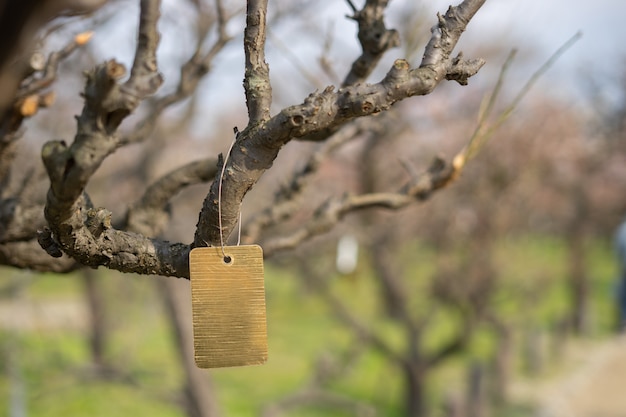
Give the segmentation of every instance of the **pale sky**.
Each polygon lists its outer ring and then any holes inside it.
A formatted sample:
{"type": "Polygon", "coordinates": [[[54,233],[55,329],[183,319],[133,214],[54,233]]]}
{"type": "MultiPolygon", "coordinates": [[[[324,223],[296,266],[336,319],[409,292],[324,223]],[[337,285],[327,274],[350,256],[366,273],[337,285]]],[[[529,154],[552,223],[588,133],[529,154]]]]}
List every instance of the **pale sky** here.
{"type": "MultiPolygon", "coordinates": [[[[517,73],[525,79],[565,42],[580,31],[584,35],[573,47],[566,52],[540,81],[540,88],[554,90],[559,96],[581,98],[589,87],[589,81],[584,77],[593,77],[596,83],[601,84],[609,91],[616,77],[625,72],[621,62],[626,62],[626,47],[622,46],[622,40],[626,38],[626,0],[488,0],[469,25],[457,49],[462,49],[467,57],[475,57],[476,44],[487,46],[492,43],[519,49],[519,55],[527,58],[527,62],[516,62],[517,73]]],[[[327,20],[333,24],[346,48],[343,56],[358,57],[359,49],[356,39],[356,25],[343,17],[350,12],[344,0],[334,0],[325,13],[327,20]]],[[[423,0],[433,11],[431,16],[426,16],[432,24],[436,23],[435,11],[445,13],[451,0],[423,0]]],[[[403,10],[403,4],[411,4],[416,0],[392,0],[388,7],[388,15],[392,15],[395,9],[403,10]]],[[[307,44],[292,47],[293,53],[306,55],[307,44]]],[[[294,39],[301,30],[295,23],[286,38],[294,39]]],[[[387,53],[393,57],[401,55],[402,51],[392,50],[387,53]]],[[[358,7],[364,0],[353,0],[358,7]]],[[[280,57],[273,64],[279,64],[280,57]]],[[[378,81],[374,75],[371,81],[378,81]]]]}
{"type": "MultiPolygon", "coordinates": [[[[626,0],[488,0],[469,25],[457,49],[462,49],[467,57],[476,57],[477,45],[489,47],[491,43],[517,49],[528,61],[516,63],[519,75],[525,78],[538,67],[560,46],[578,31],[582,31],[583,36],[540,81],[540,87],[561,96],[572,95],[577,101],[589,84],[583,77],[593,77],[597,83],[604,84],[605,92],[609,94],[616,77],[623,72],[621,63],[625,61],[626,49],[622,45],[622,39],[626,38],[626,0]]],[[[356,24],[344,17],[351,12],[345,0],[322,0],[318,3],[310,3],[308,13],[313,13],[316,19],[283,21],[276,34],[294,55],[319,75],[319,66],[317,62],[323,41],[319,34],[311,36],[313,25],[322,32],[331,27],[335,36],[334,49],[337,71],[340,76],[348,70],[349,64],[360,52],[356,37],[356,24]]],[[[238,19],[228,30],[237,37],[231,49],[222,52],[215,62],[214,71],[203,84],[203,96],[225,109],[233,104],[245,124],[245,104],[241,82],[243,77],[243,58],[241,40],[243,19],[238,19]]],[[[317,87],[305,81],[301,74],[270,39],[267,52],[271,73],[282,85],[291,82],[294,87],[291,92],[288,85],[280,91],[277,84],[276,97],[290,104],[299,102],[317,87]]],[[[100,33],[95,42],[102,42],[103,56],[107,58],[115,57],[131,61],[134,30],[133,23],[125,25],[125,34],[120,37],[125,42],[111,41],[112,33],[100,33]],[[129,46],[111,50],[110,44],[129,46]]],[[[180,36],[184,31],[163,33],[160,64],[172,58],[179,62],[188,55],[192,42],[180,36]]],[[[165,1],[163,15],[173,25],[184,26],[187,17],[170,12],[180,4],[175,1],[165,1]]],[[[445,12],[451,0],[422,0],[432,9],[425,16],[428,22],[436,23],[435,11],[445,12]]],[[[405,5],[414,4],[416,0],[391,0],[388,9],[388,21],[392,21],[394,10],[404,10],[405,5]]],[[[179,70],[163,65],[167,83],[176,80],[179,70]]],[[[401,50],[392,50],[386,55],[388,60],[403,56],[401,50]]],[[[383,62],[380,69],[383,75],[389,67],[389,62],[383,62]]],[[[136,5],[134,0],[128,2],[130,12],[136,5]]],[[[358,7],[366,0],[353,0],[358,7]]],[[[371,81],[377,81],[381,74],[374,74],[371,81]]],[[[135,19],[131,12],[127,15],[128,19],[135,19]]],[[[237,0],[243,6],[246,2],[237,0]]],[[[276,3],[270,0],[270,7],[276,3]]]]}
{"type": "Polygon", "coordinates": [[[489,31],[509,33],[521,42],[536,45],[548,53],[554,49],[579,30],[583,32],[583,38],[564,58],[567,63],[577,63],[581,65],[594,65],[605,67],[624,56],[626,50],[622,44],[626,30],[624,19],[626,15],[626,2],[622,0],[595,0],[591,1],[561,0],[488,0],[472,22],[470,26],[485,28],[493,26],[489,31]]]}
{"type": "MultiPolygon", "coordinates": [[[[464,35],[464,45],[470,45],[476,38],[485,41],[503,39],[521,50],[536,48],[537,66],[576,32],[581,31],[583,36],[566,54],[562,56],[546,77],[559,83],[561,88],[575,90],[583,87],[578,84],[584,73],[606,81],[625,72],[626,67],[621,66],[626,59],[626,48],[622,42],[626,37],[626,0],[488,0],[472,21],[464,35]]],[[[431,2],[440,10],[445,10],[450,1],[435,0],[431,2]]]]}

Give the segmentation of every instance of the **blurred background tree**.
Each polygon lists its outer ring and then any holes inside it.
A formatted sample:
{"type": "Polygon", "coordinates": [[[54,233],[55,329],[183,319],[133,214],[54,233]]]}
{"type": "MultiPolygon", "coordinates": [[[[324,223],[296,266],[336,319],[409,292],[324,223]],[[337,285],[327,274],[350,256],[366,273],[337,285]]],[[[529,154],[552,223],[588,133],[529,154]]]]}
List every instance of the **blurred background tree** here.
{"type": "MultiPolygon", "coordinates": [[[[434,6],[442,13],[448,7],[398,2],[272,2],[267,10],[267,33],[256,37],[254,17],[266,14],[263,2],[228,4],[220,2],[49,1],[1,2],[0,100],[0,263],[4,264],[0,304],[1,400],[12,417],[30,415],[276,416],[280,415],[433,416],[529,415],[548,406],[526,387],[558,368],[572,347],[607,337],[615,324],[611,237],[624,212],[623,81],[601,72],[566,71],[567,59],[532,92],[480,150],[470,155],[468,145],[511,47],[519,42],[495,23],[504,21],[499,5],[486,2],[460,41],[467,56],[486,58],[488,63],[465,87],[439,82],[446,78],[464,83],[483,63],[435,52],[455,45],[458,34],[451,30],[452,45],[435,45],[453,17],[436,20],[434,6]],[[219,244],[214,181],[233,138],[232,127],[244,127],[229,156],[224,183],[224,236],[232,234],[241,208],[243,243],[261,243],[266,254],[270,363],[260,368],[201,371],[193,363],[189,281],[119,273],[99,266],[134,273],[188,277],[186,257],[190,247],[219,244]],[[401,101],[379,96],[385,80],[406,84],[406,69],[421,67],[410,75],[422,90],[402,95],[433,94],[401,101]],[[310,109],[328,108],[333,118],[327,120],[310,109]],[[427,70],[442,76],[425,88],[427,70]],[[250,178],[237,178],[240,167],[253,168],[250,178]],[[245,152],[260,147],[258,162],[245,152]],[[270,76],[253,63],[270,64],[270,76]],[[47,172],[38,160],[43,146],[47,172]],[[120,63],[132,69],[127,80],[120,63]],[[259,125],[273,133],[264,138],[259,125]],[[344,90],[324,90],[328,84],[344,90]]],[[[531,72],[550,53],[531,45],[531,34],[518,53],[483,128],[493,126],[531,72]]],[[[551,51],[580,27],[572,24],[563,40],[552,34],[551,51]]],[[[610,390],[598,386],[600,402],[611,404],[610,390]]],[[[467,0],[462,7],[478,7],[483,3],[467,0]]]]}

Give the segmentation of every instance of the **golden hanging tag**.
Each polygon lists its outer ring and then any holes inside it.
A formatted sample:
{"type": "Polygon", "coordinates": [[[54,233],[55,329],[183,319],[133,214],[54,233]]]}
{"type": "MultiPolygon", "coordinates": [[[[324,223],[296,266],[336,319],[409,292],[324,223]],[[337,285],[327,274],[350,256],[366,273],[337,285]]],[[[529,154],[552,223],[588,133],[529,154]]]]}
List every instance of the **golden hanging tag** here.
{"type": "Polygon", "coordinates": [[[212,368],[264,364],[268,359],[265,291],[264,284],[263,256],[261,247],[257,245],[243,245],[244,246],[210,247],[195,248],[190,253],[190,272],[192,296],[193,323],[195,358],[196,365],[201,368],[212,368]]]}

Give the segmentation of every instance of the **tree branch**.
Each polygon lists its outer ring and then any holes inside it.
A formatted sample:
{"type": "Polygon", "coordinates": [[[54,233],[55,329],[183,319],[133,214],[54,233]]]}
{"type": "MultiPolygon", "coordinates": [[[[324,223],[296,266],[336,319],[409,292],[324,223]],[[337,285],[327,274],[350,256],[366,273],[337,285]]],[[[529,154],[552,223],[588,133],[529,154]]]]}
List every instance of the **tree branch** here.
{"type": "Polygon", "coordinates": [[[29,68],[25,71],[12,105],[3,115],[0,125],[0,193],[0,209],[0,264],[41,271],[70,272],[78,267],[75,261],[67,258],[61,259],[51,257],[41,250],[36,238],[39,230],[44,228],[46,224],[43,216],[44,204],[29,194],[38,189],[38,180],[42,179],[32,171],[25,176],[20,185],[12,192],[8,190],[16,144],[22,133],[21,125],[25,119],[33,116],[42,108],[52,105],[55,97],[54,92],[44,91],[57,79],[57,70],[60,63],[79,47],[87,43],[91,36],[90,31],[77,35],[63,48],[50,54],[47,59],[39,52],[32,53],[29,62],[29,68]]]}
{"type": "MultiPolygon", "coordinates": [[[[239,137],[232,149],[222,182],[222,213],[227,213],[222,219],[223,231],[218,228],[217,187],[215,183],[205,201],[199,219],[194,240],[194,246],[219,245],[221,232],[226,238],[230,235],[238,217],[239,207],[245,195],[272,164],[282,146],[291,140],[330,131],[353,119],[386,111],[396,102],[412,96],[430,94],[449,72],[463,69],[463,80],[475,74],[484,64],[484,60],[464,61],[454,61],[448,58],[470,18],[485,0],[466,0],[459,6],[450,8],[445,17],[440,16],[439,29],[433,31],[433,37],[427,48],[424,61],[429,63],[411,71],[406,60],[397,60],[381,82],[371,85],[359,85],[344,87],[335,92],[332,86],[319,93],[313,93],[300,105],[288,107],[273,117],[255,125],[249,125],[239,137]]],[[[388,201],[408,200],[405,198],[395,197],[388,201]]]]}
{"type": "Polygon", "coordinates": [[[44,56],[38,52],[33,53],[29,62],[29,69],[23,74],[20,87],[17,91],[11,105],[4,113],[0,112],[0,185],[6,185],[9,180],[11,165],[15,152],[16,141],[21,137],[23,131],[21,128],[24,120],[35,115],[39,109],[51,106],[56,98],[54,92],[42,91],[48,87],[56,80],[59,63],[79,47],[87,43],[91,37],[90,31],[75,36],[63,49],[51,53],[46,60],[44,56]]]}
{"type": "Polygon", "coordinates": [[[245,68],[244,85],[250,125],[266,120],[270,117],[270,109],[272,98],[272,93],[269,75],[269,68],[265,60],[266,23],[267,7],[267,0],[248,0],[247,6],[246,23],[246,27],[244,34],[245,68]]]}
{"type": "Polygon", "coordinates": [[[245,225],[242,232],[242,240],[245,244],[258,241],[263,230],[288,219],[300,208],[298,197],[305,188],[310,180],[317,172],[322,161],[336,149],[351,140],[373,129],[373,122],[368,119],[359,119],[356,123],[352,123],[337,132],[326,142],[321,144],[301,169],[292,175],[291,182],[279,190],[274,197],[274,201],[263,210],[255,214],[245,225]]]}
{"type": "Polygon", "coordinates": [[[77,133],[73,143],[69,147],[62,141],[47,142],[42,151],[42,158],[51,182],[45,209],[45,216],[51,230],[51,235],[61,249],[82,264],[93,267],[103,265],[120,271],[175,276],[188,276],[188,245],[165,242],[135,234],[116,230],[111,225],[110,212],[104,209],[96,209],[91,207],[83,190],[90,178],[105,158],[115,150],[119,143],[116,131],[123,119],[135,109],[143,98],[155,92],[162,80],[156,66],[156,48],[158,44],[158,34],[156,30],[159,2],[152,0],[142,0],[141,5],[139,35],[135,59],[129,80],[121,86],[117,82],[125,73],[124,66],[112,60],[100,65],[88,75],[84,94],[85,102],[82,114],[77,119],[77,133]]]}
{"type": "Polygon", "coordinates": [[[436,366],[443,362],[450,357],[460,352],[465,349],[470,339],[472,332],[471,324],[468,320],[464,325],[463,329],[460,330],[458,334],[436,351],[431,353],[427,358],[425,358],[428,369],[436,366]]]}
{"type": "MultiPolygon", "coordinates": [[[[451,54],[462,33],[473,16],[485,2],[485,0],[464,0],[462,3],[455,7],[450,6],[444,17],[438,14],[438,24],[431,29],[432,35],[430,40],[426,47],[425,52],[420,68],[425,67],[431,67],[435,68],[441,65],[442,62],[449,62],[451,54]]],[[[459,60],[454,66],[465,63],[459,60]]]]}
{"type": "MultiPolygon", "coordinates": [[[[163,81],[156,65],[156,50],[159,38],[156,28],[160,2],[156,0],[141,0],[141,6],[138,41],[131,76],[125,84],[119,85],[117,81],[127,72],[123,65],[111,60],[100,65],[92,72],[87,75],[87,81],[84,93],[85,103],[81,116],[77,118],[77,134],[73,143],[69,148],[63,141],[47,142],[42,151],[42,156],[51,180],[51,191],[57,201],[66,208],[72,205],[79,197],[90,178],[106,157],[110,155],[120,143],[116,131],[121,122],[134,110],[145,97],[154,93],[163,81]]],[[[55,207],[47,207],[47,211],[54,211],[55,207]]]]}
{"type": "Polygon", "coordinates": [[[76,15],[90,13],[102,6],[107,0],[25,0],[20,2],[8,1],[0,2],[0,92],[0,116],[6,112],[18,89],[20,81],[24,78],[24,71],[27,67],[24,57],[29,57],[34,43],[35,33],[39,28],[56,17],[66,15],[76,15]]]}
{"type": "Polygon", "coordinates": [[[458,176],[459,172],[453,165],[448,164],[441,159],[436,158],[428,170],[412,180],[396,193],[371,193],[359,195],[349,195],[329,200],[323,205],[317,209],[312,219],[305,225],[290,235],[273,239],[264,243],[264,253],[266,257],[272,256],[275,252],[294,248],[312,237],[329,231],[347,214],[356,211],[371,208],[399,209],[417,201],[427,200],[433,192],[448,185],[458,176]]]}
{"type": "Polygon", "coordinates": [[[326,282],[321,279],[306,261],[299,262],[301,272],[300,276],[310,284],[328,304],[337,318],[341,321],[362,341],[383,353],[386,357],[397,363],[402,363],[402,357],[387,342],[387,341],[369,327],[353,314],[343,301],[335,295],[333,293],[326,282]]]}
{"type": "MultiPolygon", "coordinates": [[[[367,0],[362,10],[358,11],[354,10],[354,15],[350,17],[358,23],[358,38],[362,48],[362,54],[353,64],[350,71],[344,80],[342,86],[352,85],[357,83],[364,82],[374,69],[386,51],[401,44],[398,32],[393,29],[389,30],[385,27],[384,20],[384,12],[388,4],[388,0],[367,0]]],[[[350,3],[353,9],[354,5],[350,3]]]]}
{"type": "Polygon", "coordinates": [[[56,80],[57,76],[58,67],[61,61],[65,59],[70,55],[78,48],[88,43],[94,32],[85,32],[76,35],[70,43],[60,50],[51,53],[48,57],[44,67],[36,72],[42,72],[41,77],[32,78],[21,87],[16,95],[19,99],[35,93],[51,85],[56,80]]]}
{"type": "Polygon", "coordinates": [[[43,208],[43,204],[26,204],[17,197],[12,197],[0,201],[0,243],[4,243],[27,240],[31,240],[36,234],[37,230],[45,226],[45,221],[42,216],[43,208]]]}
{"type": "Polygon", "coordinates": [[[148,188],[140,200],[128,210],[126,218],[126,225],[135,232],[148,236],[155,236],[162,232],[170,218],[167,207],[173,196],[189,185],[207,182],[213,179],[217,172],[216,162],[213,158],[190,163],[169,173],[162,177],[148,188]]]}
{"type": "MultiPolygon", "coordinates": [[[[421,67],[428,67],[437,68],[435,79],[436,84],[442,81],[444,77],[450,80],[454,79],[463,85],[467,84],[467,79],[476,73],[480,67],[485,64],[483,60],[476,60],[462,61],[462,53],[452,61],[449,57],[467,24],[476,11],[481,7],[485,0],[465,0],[462,4],[456,7],[450,7],[445,17],[438,15],[439,24],[432,28],[432,35],[423,57],[421,67]],[[457,15],[462,19],[458,22],[454,21],[457,15]]],[[[362,11],[357,12],[355,7],[350,1],[349,4],[359,18],[359,39],[362,45],[363,53],[353,64],[350,72],[344,81],[343,88],[351,82],[356,83],[364,81],[374,68],[386,50],[395,46],[395,38],[399,35],[393,30],[386,30],[382,15],[388,2],[383,0],[368,0],[362,11]],[[383,41],[379,45],[377,35],[383,41]]],[[[298,140],[317,141],[324,140],[336,131],[336,127],[332,126],[301,137],[298,140]]]]}
{"type": "Polygon", "coordinates": [[[21,269],[26,269],[41,272],[46,272],[67,273],[82,267],[75,260],[68,257],[59,258],[51,256],[43,250],[37,241],[33,239],[28,241],[0,243],[0,265],[10,266],[21,269]]]}
{"type": "Polygon", "coordinates": [[[161,74],[158,72],[156,52],[160,38],[160,35],[157,29],[157,25],[160,15],[160,0],[141,0],[140,5],[140,15],[138,37],[134,60],[129,79],[124,86],[130,93],[142,98],[152,94],[159,88],[163,81],[161,74]]]}
{"type": "Polygon", "coordinates": [[[120,146],[141,142],[153,132],[156,125],[156,121],[167,108],[191,96],[196,90],[201,80],[210,71],[213,60],[232,38],[226,31],[226,26],[229,20],[224,13],[221,1],[217,1],[216,8],[216,20],[199,9],[197,23],[197,44],[195,52],[181,68],[179,81],[175,91],[158,98],[153,99],[148,103],[151,111],[137,125],[133,132],[120,140],[120,146]],[[218,37],[206,53],[202,52],[204,40],[209,30],[213,27],[214,23],[217,23],[217,31],[218,37]]]}
{"type": "MultiPolygon", "coordinates": [[[[126,72],[123,66],[112,60],[101,65],[88,75],[85,91],[85,106],[77,122],[78,127],[74,142],[69,146],[61,141],[50,142],[43,147],[42,155],[51,183],[44,214],[50,226],[50,236],[62,250],[84,265],[93,266],[101,265],[122,271],[171,276],[188,277],[188,259],[189,245],[171,243],[117,230],[111,226],[110,214],[107,210],[92,207],[83,191],[85,186],[97,168],[121,143],[116,131],[120,124],[148,94],[152,94],[162,81],[156,67],[158,2],[143,0],[137,52],[129,80],[121,85],[117,82],[126,72]]],[[[248,191],[272,164],[282,146],[291,140],[337,128],[354,119],[384,111],[396,102],[405,98],[430,93],[449,73],[462,71],[466,79],[477,72],[483,61],[461,63],[447,58],[470,17],[464,4],[483,4],[477,0],[465,0],[455,13],[448,12],[439,25],[447,29],[433,35],[445,40],[437,48],[450,49],[431,65],[411,70],[406,61],[398,60],[382,81],[376,84],[348,86],[335,92],[332,87],[312,94],[300,105],[289,107],[270,119],[271,90],[264,55],[266,1],[250,1],[248,5],[247,25],[244,44],[246,51],[246,75],[244,83],[251,122],[237,139],[229,156],[222,182],[221,206],[224,237],[229,235],[237,219],[241,202],[248,191]]],[[[426,184],[410,184],[399,193],[375,194],[351,197],[329,205],[322,217],[340,217],[350,211],[373,206],[401,207],[443,185],[453,178],[455,170],[446,166],[449,172],[446,178],[443,167],[430,173],[426,184]]],[[[201,210],[192,247],[219,244],[221,231],[218,225],[218,182],[214,181],[201,210]]],[[[137,204],[141,207],[165,201],[154,194],[137,204]]]]}

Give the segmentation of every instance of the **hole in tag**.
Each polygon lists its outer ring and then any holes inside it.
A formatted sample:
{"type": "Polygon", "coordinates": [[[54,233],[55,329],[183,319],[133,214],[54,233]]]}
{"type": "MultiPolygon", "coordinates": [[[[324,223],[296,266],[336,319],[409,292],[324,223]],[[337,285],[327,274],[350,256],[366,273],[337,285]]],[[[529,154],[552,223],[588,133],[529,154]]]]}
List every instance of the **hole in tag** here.
{"type": "Polygon", "coordinates": [[[230,264],[232,262],[232,258],[230,256],[226,255],[227,256],[224,256],[223,260],[225,264],[230,264]]]}

